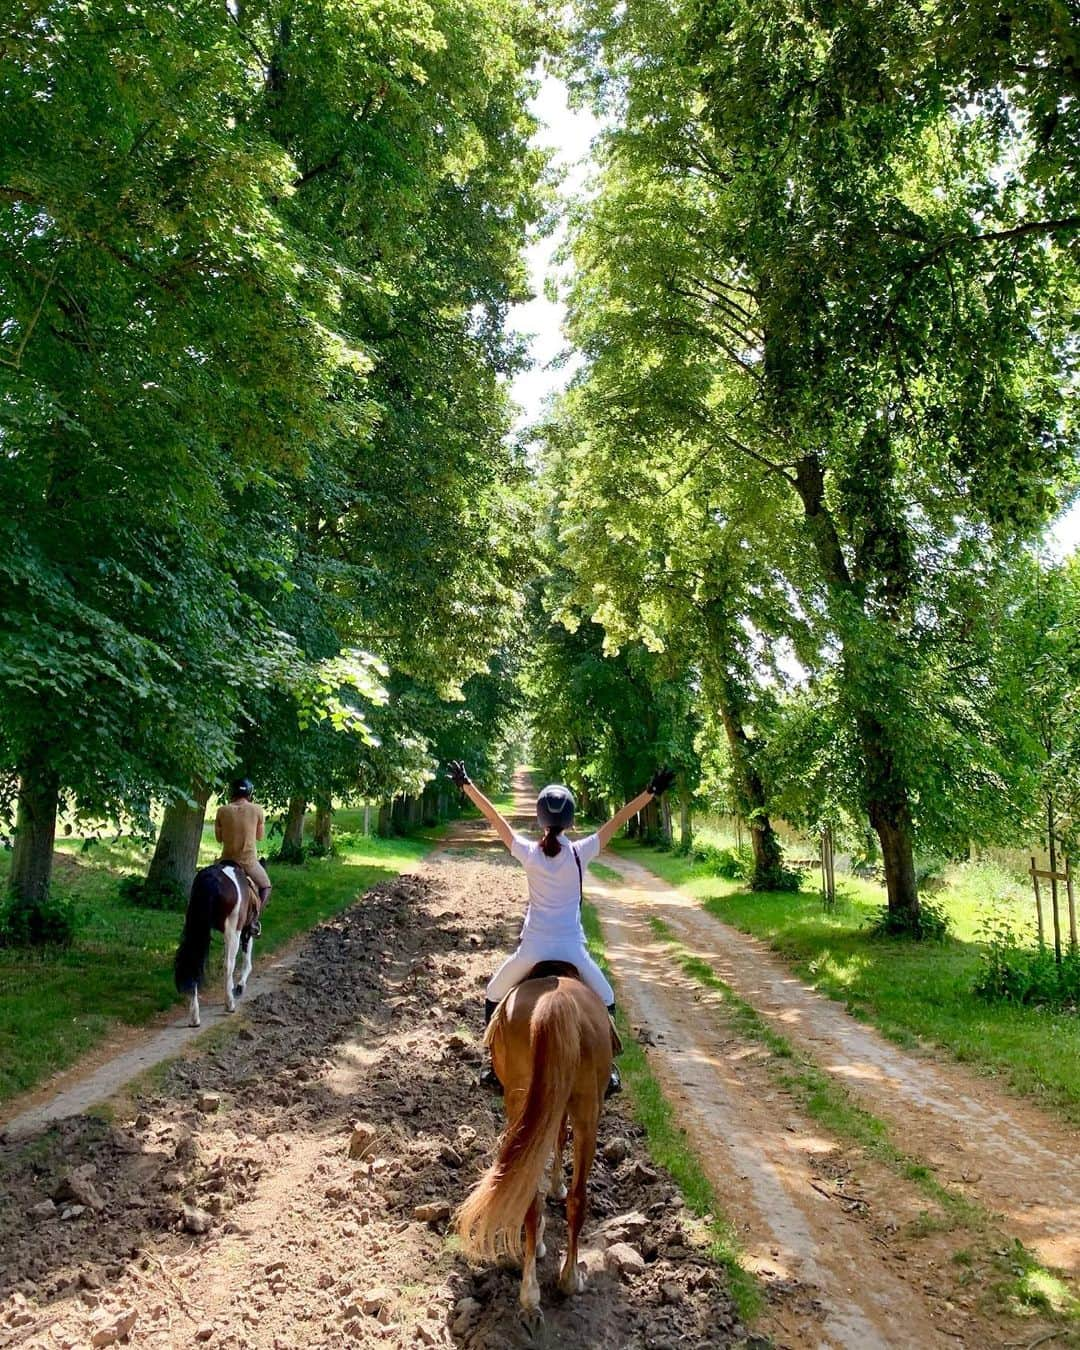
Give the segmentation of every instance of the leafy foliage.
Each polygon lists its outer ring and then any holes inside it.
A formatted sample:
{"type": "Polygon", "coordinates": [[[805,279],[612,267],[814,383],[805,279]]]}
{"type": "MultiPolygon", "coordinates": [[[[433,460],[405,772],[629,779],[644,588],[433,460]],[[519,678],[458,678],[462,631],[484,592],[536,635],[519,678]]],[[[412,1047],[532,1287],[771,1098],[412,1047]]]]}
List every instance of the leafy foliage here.
{"type": "Polygon", "coordinates": [[[1033,947],[1022,941],[1013,924],[999,914],[988,919],[981,934],[982,944],[981,959],[972,987],[975,993],[988,1001],[1035,1005],[1057,1009],[1077,1009],[1080,1005],[1080,955],[1074,951],[1063,953],[1061,963],[1056,962],[1053,950],[1045,947],[1033,947]]]}
{"type": "Polygon", "coordinates": [[[72,901],[59,895],[52,894],[39,901],[25,901],[15,896],[9,896],[0,907],[0,946],[13,947],[68,947],[74,939],[77,927],[77,913],[72,901]]]}

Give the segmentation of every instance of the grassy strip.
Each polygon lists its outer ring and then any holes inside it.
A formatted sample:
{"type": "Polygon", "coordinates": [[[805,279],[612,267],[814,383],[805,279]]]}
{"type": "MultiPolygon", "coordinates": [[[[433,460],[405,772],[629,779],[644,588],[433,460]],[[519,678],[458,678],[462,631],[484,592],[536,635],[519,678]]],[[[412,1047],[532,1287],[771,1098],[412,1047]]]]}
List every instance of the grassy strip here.
{"type": "MultiPolygon", "coordinates": [[[[624,1047],[619,1067],[636,1121],[644,1128],[651,1156],[670,1173],[692,1214],[705,1222],[709,1237],[709,1256],[725,1269],[731,1295],[743,1320],[752,1320],[762,1308],[762,1293],[754,1276],[741,1263],[738,1243],[733,1226],[721,1216],[716,1194],[688,1142],[685,1131],[676,1123],[673,1111],[650,1067],[644,1051],[620,1013],[618,1019],[624,1047]]],[[[605,971],[610,971],[604,953],[602,933],[595,907],[586,902],[581,913],[590,951],[605,971]]]]}
{"type": "MultiPolygon", "coordinates": [[[[935,897],[950,915],[957,937],[944,943],[892,941],[871,937],[865,927],[884,903],[884,891],[873,884],[844,878],[836,908],[825,912],[817,894],[750,893],[739,883],[714,876],[706,865],[621,839],[614,847],[621,853],[698,900],[709,913],[739,929],[769,941],[809,983],[846,1006],[851,1014],[875,1025],[894,1042],[911,1049],[925,1039],[949,1050],[954,1056],[1004,1080],[1013,1089],[1080,1125],[1080,1018],[1074,1014],[985,1002],[970,991],[979,959],[975,933],[1000,886],[1000,873],[977,865],[953,868],[949,885],[935,897]]],[[[1021,917],[1031,905],[1014,896],[1009,902],[1021,917]]]]}
{"type": "MultiPolygon", "coordinates": [[[[0,1102],[26,1090],[71,1065],[120,1026],[139,1026],[178,1002],[172,979],[172,961],[183,920],[181,914],[136,908],[118,897],[117,884],[125,874],[145,871],[147,852],[133,843],[100,844],[82,853],[75,841],[66,845],[56,863],[55,889],[74,900],[79,918],[75,943],[62,953],[0,949],[0,1102]]],[[[432,848],[433,836],[389,840],[345,833],[333,858],[310,858],[301,866],[271,866],[274,890],[255,955],[255,973],[266,956],[345,907],[373,883],[389,880],[432,848]]],[[[220,979],[220,942],[213,942],[209,981],[220,979]]],[[[203,863],[218,855],[209,829],[200,856],[203,863]]],[[[341,811],[336,818],[345,831],[355,828],[354,813],[341,811]]],[[[1,891],[6,867],[0,873],[1,891]]]]}
{"type": "MultiPolygon", "coordinates": [[[[890,1140],[886,1124],[853,1101],[845,1089],[777,1032],[717,974],[707,962],[687,951],[669,925],[654,916],[649,921],[654,934],[671,947],[673,956],[687,975],[719,997],[719,1014],[733,1030],[766,1046],[773,1053],[765,1067],[774,1081],[800,1104],[807,1114],[835,1136],[852,1141],[903,1179],[912,1182],[941,1208],[941,1218],[924,1212],[917,1222],[922,1231],[962,1227],[986,1236],[992,1221],[986,1211],[940,1182],[930,1167],[898,1149],[890,1140]]],[[[1018,1240],[1006,1249],[1000,1249],[987,1256],[1005,1279],[996,1289],[1000,1297],[1071,1320],[1080,1319],[1080,1306],[1065,1283],[1048,1271],[1018,1240]]]]}
{"type": "Polygon", "coordinates": [[[588,867],[588,871],[596,876],[601,880],[617,882],[621,881],[621,874],[616,870],[602,863],[593,861],[588,867]]]}

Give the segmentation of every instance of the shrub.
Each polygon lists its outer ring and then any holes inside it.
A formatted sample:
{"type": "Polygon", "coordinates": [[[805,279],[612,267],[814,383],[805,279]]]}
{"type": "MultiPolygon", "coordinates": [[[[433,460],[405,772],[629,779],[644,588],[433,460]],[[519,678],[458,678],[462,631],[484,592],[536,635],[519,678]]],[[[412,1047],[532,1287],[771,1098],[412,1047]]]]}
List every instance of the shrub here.
{"type": "Polygon", "coordinates": [[[688,851],[688,856],[695,862],[705,864],[713,874],[732,880],[740,880],[749,877],[752,865],[752,856],[748,848],[725,847],[705,841],[695,842],[688,851]]]}
{"type": "Polygon", "coordinates": [[[803,870],[786,867],[781,863],[775,867],[751,874],[750,885],[751,890],[763,892],[799,892],[804,876],[803,870]]]}
{"type": "Polygon", "coordinates": [[[174,882],[163,879],[152,881],[143,877],[132,875],[123,878],[119,884],[118,891],[121,898],[134,906],[146,909],[184,913],[187,906],[187,895],[181,886],[174,882]]]}
{"type": "Polygon", "coordinates": [[[941,903],[926,896],[920,900],[918,919],[912,924],[907,913],[895,914],[887,905],[880,908],[877,917],[869,924],[869,934],[874,937],[906,937],[918,940],[943,942],[949,938],[951,927],[949,915],[941,903]]]}
{"type": "Polygon", "coordinates": [[[921,894],[924,890],[931,892],[942,889],[946,883],[945,872],[949,862],[945,857],[937,855],[917,856],[914,861],[916,882],[921,894]]]}
{"type": "Polygon", "coordinates": [[[69,946],[73,940],[76,928],[76,911],[72,900],[53,894],[43,900],[34,902],[26,902],[10,897],[0,908],[0,946],[14,947],[69,946]]]}
{"type": "Polygon", "coordinates": [[[1022,945],[1014,928],[1005,916],[997,913],[984,924],[980,935],[983,943],[979,967],[972,987],[975,994],[989,1001],[1043,1006],[1056,1009],[1075,1008],[1080,1004],[1080,954],[1071,951],[1064,954],[1061,964],[1057,964],[1052,948],[1022,945]]]}

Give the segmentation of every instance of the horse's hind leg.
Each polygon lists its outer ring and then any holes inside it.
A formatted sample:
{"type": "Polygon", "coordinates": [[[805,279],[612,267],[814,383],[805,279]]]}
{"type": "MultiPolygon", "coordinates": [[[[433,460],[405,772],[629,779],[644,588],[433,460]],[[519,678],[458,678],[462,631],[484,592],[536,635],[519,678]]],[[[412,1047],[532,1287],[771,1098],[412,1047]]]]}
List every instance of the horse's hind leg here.
{"type": "Polygon", "coordinates": [[[248,935],[246,942],[241,937],[241,948],[244,954],[244,963],[239,977],[233,988],[234,995],[239,996],[243,994],[252,969],[254,938],[248,935]]]}
{"type": "Polygon", "coordinates": [[[525,1250],[520,1297],[520,1303],[524,1312],[534,1320],[541,1318],[540,1307],[540,1290],[536,1270],[539,1240],[542,1234],[542,1196],[538,1193],[533,1200],[525,1217],[525,1250]]]}
{"type": "Polygon", "coordinates": [[[559,1280],[559,1287],[566,1294],[580,1293],[584,1286],[584,1279],[577,1261],[579,1235],[584,1221],[587,1195],[587,1183],[594,1159],[600,1106],[599,1097],[595,1105],[581,1115],[576,1115],[573,1121],[574,1161],[573,1175],[567,1205],[567,1248],[559,1280]]]}
{"type": "Polygon", "coordinates": [[[551,1166],[551,1183],[550,1192],[557,1201],[564,1201],[567,1197],[567,1189],[565,1181],[564,1164],[565,1151],[569,1132],[569,1116],[564,1114],[559,1129],[551,1166]]]}
{"type": "Polygon", "coordinates": [[[189,1006],[189,1026],[198,1028],[201,1024],[200,1012],[197,985],[192,991],[189,1006]]]}
{"type": "Polygon", "coordinates": [[[235,1012],[235,1001],[233,991],[236,958],[239,945],[239,934],[236,929],[234,916],[230,916],[226,922],[224,935],[225,939],[225,1007],[227,1012],[235,1012]]]}

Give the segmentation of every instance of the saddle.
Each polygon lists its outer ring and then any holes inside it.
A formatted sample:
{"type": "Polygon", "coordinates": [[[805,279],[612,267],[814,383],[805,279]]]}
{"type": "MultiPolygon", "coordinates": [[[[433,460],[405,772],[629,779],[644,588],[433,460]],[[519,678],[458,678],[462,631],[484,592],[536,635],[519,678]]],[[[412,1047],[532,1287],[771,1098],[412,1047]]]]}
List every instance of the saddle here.
{"type": "Polygon", "coordinates": [[[245,880],[247,889],[247,905],[244,923],[241,926],[241,944],[245,949],[250,938],[261,936],[260,903],[258,889],[242,865],[234,860],[221,858],[214,866],[222,868],[231,867],[245,880]]]}
{"type": "Polygon", "coordinates": [[[535,979],[564,977],[571,978],[581,981],[580,973],[574,964],[559,960],[544,960],[534,965],[519,983],[535,979]]]}

